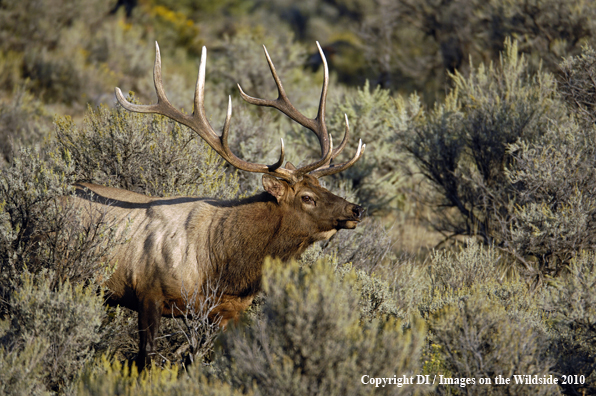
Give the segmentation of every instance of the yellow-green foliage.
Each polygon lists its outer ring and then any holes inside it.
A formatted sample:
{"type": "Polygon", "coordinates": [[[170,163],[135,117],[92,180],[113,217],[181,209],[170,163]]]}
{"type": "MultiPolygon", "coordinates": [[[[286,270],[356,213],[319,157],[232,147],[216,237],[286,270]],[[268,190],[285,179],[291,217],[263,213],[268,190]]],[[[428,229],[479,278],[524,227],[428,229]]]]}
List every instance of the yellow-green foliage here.
{"type": "Polygon", "coordinates": [[[431,255],[432,259],[432,263],[430,267],[430,274],[433,284],[437,287],[445,289],[455,289],[468,288],[475,284],[498,279],[499,275],[497,267],[498,263],[501,258],[494,248],[485,249],[473,239],[468,239],[468,246],[455,253],[447,251],[434,251],[431,255]]]}
{"type": "Polygon", "coordinates": [[[17,389],[24,389],[29,386],[43,390],[63,391],[69,384],[89,357],[93,356],[95,344],[99,343],[103,330],[99,331],[104,317],[103,296],[98,291],[98,282],[110,275],[111,268],[105,267],[106,255],[120,240],[113,237],[114,230],[104,221],[94,225],[85,225],[80,219],[80,213],[65,203],[64,197],[71,193],[69,173],[73,171],[68,157],[61,159],[49,157],[29,149],[20,151],[11,165],[0,172],[0,319],[4,320],[6,331],[2,336],[3,360],[2,376],[6,377],[7,384],[19,384],[18,376],[30,374],[17,389]],[[25,346],[34,342],[35,348],[25,346]]]}
{"type": "MultiPolygon", "coordinates": [[[[451,76],[454,87],[444,102],[436,106],[435,110],[413,120],[410,131],[403,134],[407,148],[416,160],[423,174],[439,193],[435,223],[438,228],[452,235],[466,234],[479,236],[486,244],[495,244],[515,258],[524,272],[531,273],[536,271],[549,272],[549,265],[557,271],[562,263],[550,260],[559,249],[554,241],[558,236],[572,234],[575,226],[581,229],[580,216],[590,216],[591,211],[579,209],[577,214],[562,213],[575,202],[569,191],[572,186],[559,185],[558,189],[549,188],[547,194],[542,193],[541,185],[556,185],[556,171],[545,177],[523,175],[537,157],[547,155],[543,149],[550,143],[555,146],[568,145],[576,148],[573,152],[583,159],[592,158],[582,154],[566,135],[572,136],[574,128],[567,115],[565,106],[556,94],[556,86],[553,75],[539,70],[533,72],[524,56],[519,54],[516,41],[507,40],[498,65],[472,67],[468,76],[458,72],[451,76]],[[553,236],[545,229],[545,237],[531,238],[529,234],[531,226],[542,227],[534,206],[528,205],[525,210],[519,206],[549,200],[554,213],[565,218],[549,223],[561,228],[561,232],[553,236]],[[535,268],[527,262],[530,257],[539,264],[535,268]],[[518,148],[525,144],[532,148],[524,151],[518,148]]],[[[557,159],[553,159],[545,170],[556,168],[557,159]]],[[[568,246],[579,246],[576,242],[578,238],[573,237],[568,246]]],[[[564,150],[562,157],[570,160],[574,158],[564,150]]],[[[576,140],[590,141],[587,134],[576,140]]]]}
{"type": "MultiPolygon", "coordinates": [[[[553,340],[541,308],[544,294],[541,290],[531,291],[527,284],[518,280],[504,280],[499,269],[499,256],[494,248],[486,248],[470,240],[470,245],[455,254],[438,252],[434,254],[430,267],[431,287],[426,299],[419,306],[428,321],[431,346],[426,352],[424,369],[427,373],[460,378],[492,378],[498,375],[510,377],[515,374],[548,375],[554,373],[555,359],[549,352],[549,343],[553,340]]],[[[507,386],[484,386],[477,383],[473,386],[438,387],[439,394],[558,394],[561,390],[556,386],[533,386],[511,384],[507,386]]]]}
{"type": "Polygon", "coordinates": [[[174,366],[168,366],[163,368],[155,366],[139,374],[135,366],[130,367],[117,361],[113,362],[103,356],[93,364],[84,369],[78,381],[76,394],[83,396],[93,396],[114,395],[131,396],[141,394],[149,396],[154,395],[181,395],[229,396],[251,394],[234,391],[229,385],[217,380],[209,380],[200,373],[200,365],[191,367],[187,372],[174,366]]]}
{"type": "MultiPolygon", "coordinates": [[[[479,294],[463,299],[459,305],[446,308],[432,318],[429,324],[433,342],[439,346],[438,355],[443,360],[446,370],[439,366],[435,374],[458,378],[490,378],[492,382],[496,376],[510,377],[514,375],[535,375],[541,377],[552,373],[553,360],[544,357],[547,347],[547,337],[532,327],[531,323],[513,319],[504,308],[479,294]]],[[[459,385],[439,387],[441,393],[485,395],[509,394],[522,395],[556,395],[561,393],[558,385],[536,385],[518,384],[512,379],[510,385],[482,385],[477,382],[463,388],[459,385]]]]}
{"type": "MultiPolygon", "coordinates": [[[[44,138],[49,129],[50,124],[48,115],[46,110],[40,101],[35,98],[27,89],[26,83],[24,86],[14,87],[11,99],[6,101],[0,101],[0,167],[11,161],[15,152],[22,146],[29,146],[39,144],[40,140],[44,138]]],[[[2,59],[0,55],[0,64],[2,63],[2,59]]]]}
{"type": "Polygon", "coordinates": [[[151,24],[156,30],[155,34],[160,41],[171,43],[169,44],[187,49],[190,53],[199,54],[202,43],[199,26],[183,12],[174,10],[163,5],[146,3],[144,6],[146,12],[151,19],[151,24]]]}
{"type": "Polygon", "coordinates": [[[596,257],[594,252],[584,252],[572,260],[568,268],[568,272],[553,281],[553,287],[548,289],[549,293],[545,299],[544,309],[552,313],[547,322],[550,322],[554,331],[553,343],[552,347],[555,355],[558,359],[557,366],[564,374],[573,375],[584,375],[586,379],[585,386],[569,385],[565,387],[566,391],[589,394],[596,392],[596,347],[593,341],[596,336],[596,296],[594,292],[596,288],[596,257]]]}
{"type": "MultiPolygon", "coordinates": [[[[82,284],[74,286],[67,280],[57,286],[53,286],[53,276],[44,271],[36,275],[24,272],[21,277],[21,287],[13,293],[10,299],[10,324],[3,338],[6,345],[10,345],[12,350],[3,359],[16,360],[17,366],[30,371],[33,379],[41,380],[48,390],[62,391],[78,373],[82,366],[92,357],[94,344],[100,341],[101,334],[100,327],[105,314],[103,303],[103,293],[98,293],[95,286],[87,287],[82,284]],[[31,342],[35,347],[27,347],[31,342]]],[[[2,368],[3,376],[8,370],[9,377],[19,373],[7,365],[2,368]]]]}
{"type": "Polygon", "coordinates": [[[14,90],[20,82],[20,66],[23,61],[23,55],[22,53],[10,50],[2,50],[0,53],[0,88],[7,91],[14,90]]]}
{"type": "Polygon", "coordinates": [[[468,246],[456,253],[434,252],[428,271],[430,279],[430,285],[419,306],[421,313],[431,316],[449,306],[457,306],[461,308],[463,303],[469,299],[481,298],[504,309],[515,320],[521,320],[546,333],[539,307],[544,296],[542,290],[531,291],[530,287],[522,280],[514,278],[510,279],[506,277],[500,264],[502,257],[495,248],[482,246],[473,240],[468,240],[468,246]]]}
{"type": "Polygon", "coordinates": [[[388,315],[403,319],[408,319],[405,312],[401,311],[398,307],[391,290],[387,282],[373,274],[369,274],[363,270],[353,269],[351,263],[343,265],[337,265],[336,270],[340,280],[343,281],[345,276],[352,277],[356,274],[356,281],[347,281],[353,286],[352,293],[360,296],[358,303],[361,313],[361,320],[370,320],[388,315]]]}
{"type": "Polygon", "coordinates": [[[589,123],[593,123],[596,117],[595,102],[592,93],[596,87],[595,71],[593,66],[596,59],[596,53],[593,48],[592,46],[587,45],[582,49],[582,53],[577,56],[571,56],[565,59],[560,65],[561,72],[559,76],[559,84],[558,89],[564,98],[566,102],[578,115],[589,123]]]}
{"type": "Polygon", "coordinates": [[[46,373],[42,361],[46,355],[48,350],[48,340],[39,338],[37,339],[30,339],[28,343],[21,348],[16,348],[8,349],[5,345],[0,346],[0,392],[5,395],[50,395],[43,382],[43,378],[46,373]]]}
{"type": "MultiPolygon", "coordinates": [[[[323,260],[311,266],[300,267],[298,263],[283,264],[277,260],[266,260],[264,288],[267,296],[257,320],[248,327],[237,327],[226,330],[221,337],[221,351],[215,363],[221,379],[243,390],[253,389],[261,394],[311,395],[370,394],[372,388],[363,385],[359,379],[365,374],[374,377],[388,377],[396,373],[414,375],[420,372],[420,356],[426,333],[423,320],[412,318],[409,328],[404,329],[402,322],[392,317],[382,316],[376,319],[361,321],[358,307],[361,296],[353,291],[359,289],[357,274],[353,271],[346,272],[339,280],[333,268],[323,260]]],[[[418,389],[405,386],[401,388],[374,389],[381,394],[410,394],[418,389]]]]}
{"type": "Polygon", "coordinates": [[[520,46],[535,68],[543,62],[550,71],[556,71],[562,56],[578,53],[583,44],[594,41],[595,30],[593,1],[579,0],[560,1],[556,0],[529,1],[525,0],[453,0],[446,3],[432,0],[397,0],[367,10],[366,6],[375,3],[365,0],[341,0],[342,6],[358,8],[363,25],[359,32],[365,43],[363,50],[367,60],[378,74],[379,80],[387,87],[423,91],[427,97],[436,98],[441,96],[446,85],[446,71],[467,70],[466,63],[470,58],[497,62],[505,38],[510,36],[520,40],[520,46]]]}
{"type": "MultiPolygon", "coordinates": [[[[510,250],[531,259],[525,265],[532,272],[536,272],[536,264],[547,264],[546,272],[555,273],[561,271],[583,249],[593,249],[596,235],[596,227],[593,220],[596,213],[596,130],[584,111],[577,107],[574,99],[568,97],[568,106],[573,112],[569,118],[551,119],[543,138],[537,141],[522,141],[510,145],[508,150],[513,160],[506,170],[508,182],[518,187],[514,205],[510,203],[511,208],[509,226],[503,232],[510,250]]],[[[573,89],[588,91],[592,89],[586,81],[580,81],[585,84],[573,89]]]]}
{"type": "MultiPolygon", "coordinates": [[[[8,61],[3,66],[2,86],[11,89],[22,85],[25,80],[34,94],[54,105],[64,103],[78,105],[102,101],[101,96],[110,91],[117,81],[132,80],[136,82],[140,78],[134,74],[151,69],[151,56],[144,58],[145,53],[139,51],[141,41],[138,28],[127,27],[115,18],[105,20],[111,4],[103,1],[67,1],[59,0],[29,1],[10,1],[5,2],[0,12],[0,58],[8,61]]],[[[133,88],[138,89],[142,84],[136,83],[133,88]]]]}

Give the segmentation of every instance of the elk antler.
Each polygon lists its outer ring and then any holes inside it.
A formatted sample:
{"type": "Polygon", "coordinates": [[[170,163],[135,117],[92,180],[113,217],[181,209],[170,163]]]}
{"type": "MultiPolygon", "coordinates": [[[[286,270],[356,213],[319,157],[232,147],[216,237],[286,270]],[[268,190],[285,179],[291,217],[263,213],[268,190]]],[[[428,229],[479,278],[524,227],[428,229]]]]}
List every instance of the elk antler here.
{"type": "Polygon", "coordinates": [[[185,114],[173,107],[167,98],[163,86],[161,74],[161,60],[159,47],[156,41],[156,56],[154,68],[154,83],[158,99],[155,105],[139,105],[131,103],[125,99],[120,89],[115,87],[115,93],[118,101],[126,110],[143,113],[155,113],[166,116],[192,129],[202,138],[223,158],[229,163],[238,169],[252,172],[269,174],[294,183],[300,180],[304,174],[311,172],[316,177],[337,173],[353,165],[363,153],[365,147],[360,140],[356,155],[348,162],[338,165],[330,165],[331,161],[341,152],[347,143],[349,127],[346,115],[346,131],[343,141],[337,149],[333,149],[332,139],[328,133],[325,124],[325,104],[329,77],[326,59],[318,42],[317,45],[324,64],[325,72],[324,82],[317,117],[313,119],[309,119],[299,112],[291,103],[286,95],[279,77],[265,47],[264,48],[268,63],[279,92],[279,97],[275,100],[267,100],[254,98],[245,94],[239,84],[240,93],[243,99],[252,104],[274,107],[298,123],[314,132],[319,139],[322,155],[320,160],[297,169],[287,169],[282,167],[285,153],[283,139],[281,139],[281,151],[279,160],[274,165],[265,165],[248,162],[237,157],[231,150],[228,143],[229,128],[232,111],[231,95],[229,99],[227,113],[221,137],[217,134],[208,121],[204,107],[204,96],[206,57],[206,47],[202,48],[201,58],[194,100],[194,110],[192,115],[185,114]]]}

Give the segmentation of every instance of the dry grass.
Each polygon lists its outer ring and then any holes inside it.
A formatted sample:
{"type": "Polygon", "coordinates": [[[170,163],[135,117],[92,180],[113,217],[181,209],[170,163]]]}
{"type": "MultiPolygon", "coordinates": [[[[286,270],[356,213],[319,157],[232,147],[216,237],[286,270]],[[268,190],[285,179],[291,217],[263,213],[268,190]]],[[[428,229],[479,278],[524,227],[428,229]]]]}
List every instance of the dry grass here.
{"type": "Polygon", "coordinates": [[[403,219],[396,219],[392,221],[393,225],[389,231],[389,235],[394,242],[393,247],[393,252],[399,257],[407,257],[421,263],[425,261],[431,251],[444,240],[444,236],[440,233],[433,230],[421,221],[414,218],[407,218],[403,219]]]}

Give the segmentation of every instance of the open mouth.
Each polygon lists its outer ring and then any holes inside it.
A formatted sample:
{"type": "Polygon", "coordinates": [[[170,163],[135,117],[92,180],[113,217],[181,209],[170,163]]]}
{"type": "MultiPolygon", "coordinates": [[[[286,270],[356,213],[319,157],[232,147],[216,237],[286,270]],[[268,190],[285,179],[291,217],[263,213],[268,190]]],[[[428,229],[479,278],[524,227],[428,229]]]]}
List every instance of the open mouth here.
{"type": "Polygon", "coordinates": [[[339,228],[346,229],[353,229],[362,221],[358,219],[351,219],[349,220],[341,220],[339,223],[339,228]]]}

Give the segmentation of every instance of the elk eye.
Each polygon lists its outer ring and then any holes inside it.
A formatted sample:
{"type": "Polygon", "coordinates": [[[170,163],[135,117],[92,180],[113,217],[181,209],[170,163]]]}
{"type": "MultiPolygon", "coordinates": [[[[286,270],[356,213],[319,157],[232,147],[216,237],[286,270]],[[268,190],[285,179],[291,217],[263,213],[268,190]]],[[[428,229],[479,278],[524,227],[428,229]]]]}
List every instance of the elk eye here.
{"type": "Polygon", "coordinates": [[[307,195],[303,195],[305,196],[302,196],[302,201],[307,204],[311,204],[313,205],[315,204],[314,200],[311,196],[307,195]]]}

